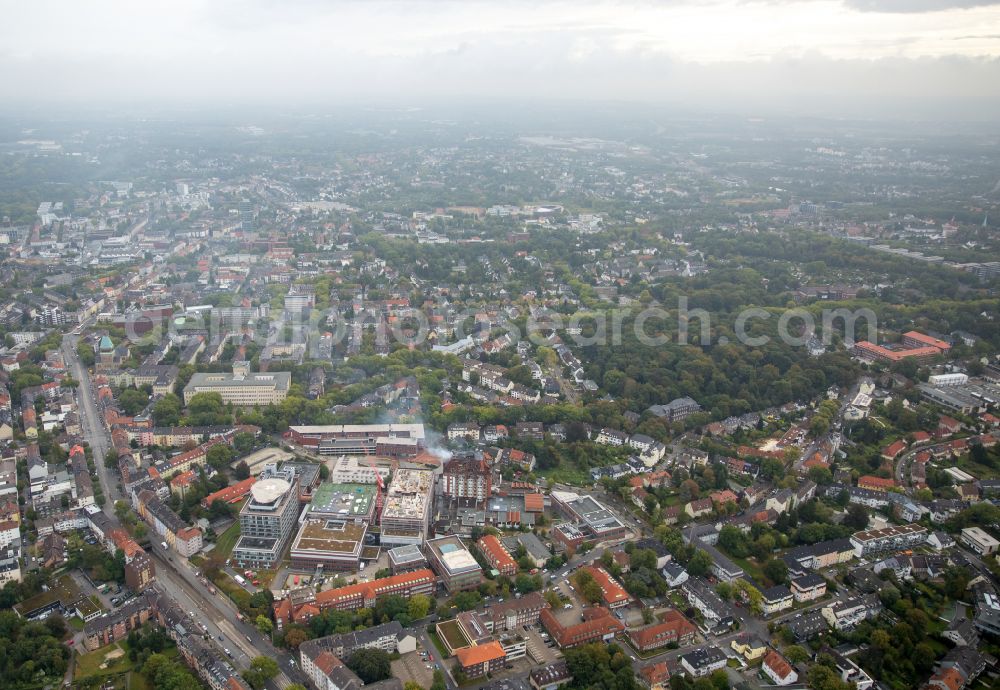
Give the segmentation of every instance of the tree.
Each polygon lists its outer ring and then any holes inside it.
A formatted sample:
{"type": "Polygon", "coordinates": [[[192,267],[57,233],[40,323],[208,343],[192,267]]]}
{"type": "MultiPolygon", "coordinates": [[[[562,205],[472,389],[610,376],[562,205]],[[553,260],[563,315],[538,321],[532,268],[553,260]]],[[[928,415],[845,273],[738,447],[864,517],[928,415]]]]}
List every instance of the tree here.
{"type": "Polygon", "coordinates": [[[686,566],[689,574],[696,577],[700,576],[704,576],[708,574],[713,564],[712,558],[708,553],[701,549],[697,549],[686,566]]]}
{"type": "Polygon", "coordinates": [[[819,486],[828,485],[833,483],[833,477],[829,468],[816,466],[817,467],[811,467],[808,472],[808,478],[819,486]]]}
{"type": "Polygon", "coordinates": [[[263,656],[257,656],[252,659],[249,668],[242,673],[243,677],[255,690],[259,690],[264,687],[267,681],[276,676],[279,672],[279,668],[276,660],[263,656]]]}
{"type": "Polygon", "coordinates": [[[719,531],[718,543],[721,548],[732,556],[738,558],[743,558],[748,554],[747,539],[743,531],[732,525],[726,525],[719,531]]]}
{"type": "Polygon", "coordinates": [[[233,436],[232,444],[235,450],[242,455],[248,454],[253,448],[255,440],[253,435],[248,432],[239,432],[233,436]]]}
{"type": "Polygon", "coordinates": [[[176,426],[180,421],[182,406],[180,398],[172,393],[168,393],[154,404],[152,411],[153,420],[156,426],[176,426]]]}
{"type": "Polygon", "coordinates": [[[149,401],[149,396],[139,390],[132,388],[128,388],[121,393],[118,398],[118,402],[125,415],[130,417],[134,416],[144,409],[149,401]]]}
{"type": "Polygon", "coordinates": [[[867,528],[869,521],[869,515],[866,507],[860,504],[851,504],[848,507],[844,518],[842,524],[856,531],[863,530],[867,528]]]}
{"type": "Polygon", "coordinates": [[[305,629],[293,625],[288,628],[285,633],[283,638],[284,646],[293,650],[297,650],[300,644],[308,640],[309,636],[305,629]]]}
{"type": "Polygon", "coordinates": [[[211,446],[206,453],[206,461],[210,466],[219,471],[223,471],[233,459],[233,451],[229,446],[223,443],[218,443],[211,446]]]}
{"type": "Polygon", "coordinates": [[[228,423],[229,417],[225,412],[225,407],[221,395],[215,392],[204,392],[195,394],[187,405],[188,411],[192,425],[199,426],[210,426],[228,423]]]}
{"type": "Polygon", "coordinates": [[[265,635],[270,635],[273,629],[273,622],[267,617],[263,615],[258,615],[255,620],[255,625],[260,632],[265,635]]]}
{"type": "Polygon", "coordinates": [[[794,664],[800,663],[806,661],[811,657],[809,653],[804,647],[797,645],[791,645],[785,648],[784,653],[785,656],[788,661],[794,664]]]}
{"type": "Polygon", "coordinates": [[[250,474],[250,468],[245,460],[242,460],[238,463],[237,463],[234,469],[234,475],[237,480],[244,480],[249,478],[250,474]]]}
{"type": "Polygon", "coordinates": [[[431,600],[426,596],[422,594],[415,594],[410,597],[408,604],[408,613],[411,620],[418,620],[427,616],[432,604],[431,600]]]}
{"type": "Polygon", "coordinates": [[[447,688],[443,671],[437,668],[433,673],[431,686],[429,690],[445,690],[447,688]]]}
{"type": "Polygon", "coordinates": [[[781,560],[773,557],[764,564],[763,571],[766,577],[776,584],[783,584],[787,582],[788,576],[788,569],[786,564],[781,560]]]}
{"type": "Polygon", "coordinates": [[[117,469],[118,465],[119,455],[117,448],[112,448],[107,451],[104,460],[105,466],[110,469],[117,469]]]}
{"type": "Polygon", "coordinates": [[[391,664],[389,656],[384,650],[372,648],[362,648],[353,652],[347,660],[346,665],[360,677],[365,684],[374,683],[391,677],[391,664]]]}

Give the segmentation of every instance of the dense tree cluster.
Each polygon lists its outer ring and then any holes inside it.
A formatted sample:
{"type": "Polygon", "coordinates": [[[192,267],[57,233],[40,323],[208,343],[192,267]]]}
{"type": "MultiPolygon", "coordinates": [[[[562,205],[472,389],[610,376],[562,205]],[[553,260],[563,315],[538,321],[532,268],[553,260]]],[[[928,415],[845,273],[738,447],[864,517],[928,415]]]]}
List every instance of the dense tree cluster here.
{"type": "Polygon", "coordinates": [[[629,658],[618,644],[590,644],[564,650],[564,654],[568,669],[573,678],[566,687],[593,690],[638,690],[639,686],[635,677],[629,658]]]}
{"type": "Polygon", "coordinates": [[[56,616],[49,617],[43,622],[28,622],[23,620],[11,609],[0,611],[0,675],[11,688],[33,686],[61,681],[67,667],[70,651],[62,641],[67,632],[63,618],[56,616]]]}

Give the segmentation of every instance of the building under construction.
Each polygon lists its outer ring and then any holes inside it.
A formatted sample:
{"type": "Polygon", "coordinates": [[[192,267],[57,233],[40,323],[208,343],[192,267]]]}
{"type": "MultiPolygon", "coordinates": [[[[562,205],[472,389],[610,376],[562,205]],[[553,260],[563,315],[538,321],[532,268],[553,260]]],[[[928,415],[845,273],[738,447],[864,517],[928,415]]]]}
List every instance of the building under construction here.
{"type": "Polygon", "coordinates": [[[413,469],[398,469],[395,474],[384,498],[381,517],[381,545],[386,548],[411,544],[419,546],[427,537],[434,482],[434,475],[432,471],[413,469]]]}

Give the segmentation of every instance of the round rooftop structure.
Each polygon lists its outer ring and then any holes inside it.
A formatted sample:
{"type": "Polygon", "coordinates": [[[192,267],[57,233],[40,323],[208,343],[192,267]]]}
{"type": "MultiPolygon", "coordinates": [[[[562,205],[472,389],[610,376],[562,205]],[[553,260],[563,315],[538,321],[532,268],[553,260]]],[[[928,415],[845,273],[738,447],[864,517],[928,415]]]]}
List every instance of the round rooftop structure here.
{"type": "Polygon", "coordinates": [[[273,503],[287,493],[291,486],[289,482],[283,479],[277,478],[269,478],[256,482],[251,488],[251,493],[255,501],[261,504],[269,504],[273,503]]]}

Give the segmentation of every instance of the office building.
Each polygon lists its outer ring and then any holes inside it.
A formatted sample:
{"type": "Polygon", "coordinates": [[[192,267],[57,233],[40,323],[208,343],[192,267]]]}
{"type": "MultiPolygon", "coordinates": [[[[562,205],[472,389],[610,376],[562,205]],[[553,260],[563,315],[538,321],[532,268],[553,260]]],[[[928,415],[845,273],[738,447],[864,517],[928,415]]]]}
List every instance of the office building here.
{"type": "Polygon", "coordinates": [[[267,465],[250,490],[250,497],[240,511],[241,535],[233,551],[233,560],[242,567],[259,568],[273,568],[281,558],[284,547],[292,532],[299,514],[298,479],[292,467],[279,470],[275,465],[267,465]]]}
{"type": "Polygon", "coordinates": [[[424,544],[430,566],[439,576],[448,592],[477,589],[482,580],[482,569],[474,557],[468,550],[457,536],[450,535],[429,540],[424,544]]]}
{"type": "Polygon", "coordinates": [[[218,393],[224,403],[229,403],[241,407],[263,406],[280,403],[286,398],[291,381],[291,374],[287,372],[252,373],[248,371],[248,366],[234,365],[234,372],[230,374],[222,373],[195,373],[183,390],[184,404],[188,404],[197,393],[218,393]]]}
{"type": "Polygon", "coordinates": [[[412,457],[418,455],[425,447],[424,425],[420,424],[370,424],[359,425],[290,426],[287,435],[294,443],[314,449],[319,455],[376,455],[392,457],[412,457]]]}
{"type": "Polygon", "coordinates": [[[981,556],[986,556],[996,553],[1000,544],[996,539],[979,527],[968,527],[961,530],[960,540],[973,551],[981,556]]]}

